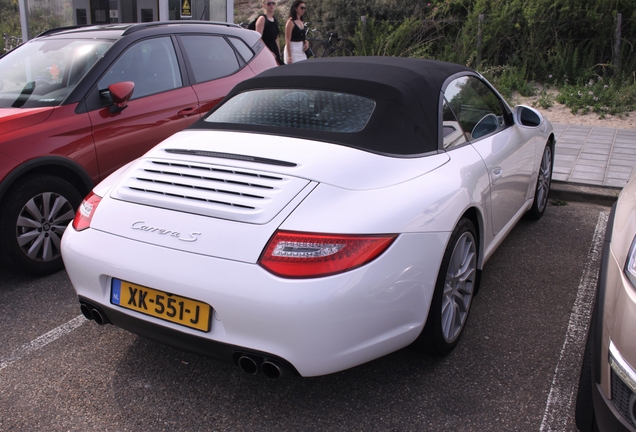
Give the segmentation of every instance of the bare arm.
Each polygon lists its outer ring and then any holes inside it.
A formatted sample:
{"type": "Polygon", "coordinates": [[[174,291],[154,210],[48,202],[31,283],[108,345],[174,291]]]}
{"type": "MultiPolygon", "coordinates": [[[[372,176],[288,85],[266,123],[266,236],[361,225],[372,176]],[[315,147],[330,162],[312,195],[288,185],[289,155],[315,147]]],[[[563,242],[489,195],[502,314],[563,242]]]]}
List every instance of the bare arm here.
{"type": "Polygon", "coordinates": [[[256,31],[260,33],[262,37],[264,30],[265,22],[265,18],[264,16],[260,16],[257,20],[255,24],[255,27],[256,31]]]}
{"type": "Polygon", "coordinates": [[[286,63],[291,63],[291,37],[294,24],[291,18],[287,20],[285,27],[285,50],[284,54],[286,59],[286,63]]]}

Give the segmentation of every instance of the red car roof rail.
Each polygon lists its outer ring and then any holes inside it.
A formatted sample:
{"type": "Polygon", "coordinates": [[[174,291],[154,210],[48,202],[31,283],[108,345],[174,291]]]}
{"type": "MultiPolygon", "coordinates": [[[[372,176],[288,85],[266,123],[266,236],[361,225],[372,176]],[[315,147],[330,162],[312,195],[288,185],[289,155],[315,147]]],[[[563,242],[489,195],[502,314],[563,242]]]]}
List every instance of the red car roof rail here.
{"type": "Polygon", "coordinates": [[[141,23],[135,24],[125,30],[122,36],[147,28],[160,26],[165,25],[192,25],[196,24],[203,25],[212,25],[229,27],[242,28],[237,24],[229,23],[225,22],[207,21],[200,21],[196,20],[192,21],[178,20],[173,21],[160,21],[145,23],[141,23]]]}
{"type": "Polygon", "coordinates": [[[35,38],[41,37],[47,35],[49,35],[68,30],[71,30],[84,27],[90,27],[93,25],[74,25],[76,26],[71,26],[59,27],[47,30],[44,31],[38,34],[35,38]]]}

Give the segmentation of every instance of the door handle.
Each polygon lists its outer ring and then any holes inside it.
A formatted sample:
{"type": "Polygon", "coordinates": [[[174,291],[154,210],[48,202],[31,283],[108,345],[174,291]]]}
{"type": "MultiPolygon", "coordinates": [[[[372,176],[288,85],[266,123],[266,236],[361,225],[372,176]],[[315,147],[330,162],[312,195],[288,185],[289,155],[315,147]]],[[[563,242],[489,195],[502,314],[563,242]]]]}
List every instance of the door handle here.
{"type": "Polygon", "coordinates": [[[177,114],[182,117],[188,117],[193,115],[196,114],[196,108],[195,108],[189,107],[191,108],[186,108],[179,111],[177,114]]]}
{"type": "Polygon", "coordinates": [[[493,186],[501,180],[503,176],[503,171],[501,167],[495,167],[491,172],[491,182],[493,186]]]}

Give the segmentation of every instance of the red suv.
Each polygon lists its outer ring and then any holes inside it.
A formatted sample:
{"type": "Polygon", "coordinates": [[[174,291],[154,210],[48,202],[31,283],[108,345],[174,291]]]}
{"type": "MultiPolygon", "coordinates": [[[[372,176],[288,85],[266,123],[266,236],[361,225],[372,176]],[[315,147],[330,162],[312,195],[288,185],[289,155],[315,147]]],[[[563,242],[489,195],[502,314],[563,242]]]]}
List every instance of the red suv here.
{"type": "Polygon", "coordinates": [[[98,182],[123,165],[140,156],[162,140],[193,123],[214,106],[238,83],[276,65],[274,57],[264,46],[258,33],[225,23],[179,21],[82,27],[50,30],[0,58],[0,257],[7,267],[38,275],[48,274],[63,268],[59,246],[61,237],[82,199],[98,182]]]}

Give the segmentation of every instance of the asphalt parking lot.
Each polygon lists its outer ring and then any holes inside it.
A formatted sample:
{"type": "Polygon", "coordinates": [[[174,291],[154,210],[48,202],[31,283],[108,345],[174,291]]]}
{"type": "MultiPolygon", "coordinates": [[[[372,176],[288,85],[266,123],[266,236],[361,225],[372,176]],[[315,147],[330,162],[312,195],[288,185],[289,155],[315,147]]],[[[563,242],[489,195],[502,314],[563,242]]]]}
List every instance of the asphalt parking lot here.
{"type": "Polygon", "coordinates": [[[599,204],[570,202],[566,205],[550,205],[540,222],[522,220],[486,265],[480,294],[476,297],[463,339],[457,349],[446,358],[436,358],[406,349],[346,371],[318,378],[292,378],[270,381],[261,376],[247,376],[236,367],[156,344],[110,326],[100,327],[79,316],[79,306],[65,272],[38,279],[15,275],[0,268],[0,430],[196,431],[201,430],[354,430],[437,431],[441,430],[486,431],[574,430],[573,415],[580,361],[598,267],[598,261],[609,207],[599,204]]]}

